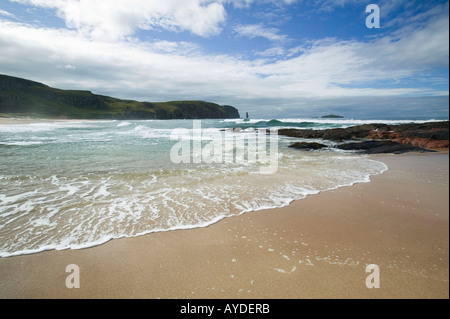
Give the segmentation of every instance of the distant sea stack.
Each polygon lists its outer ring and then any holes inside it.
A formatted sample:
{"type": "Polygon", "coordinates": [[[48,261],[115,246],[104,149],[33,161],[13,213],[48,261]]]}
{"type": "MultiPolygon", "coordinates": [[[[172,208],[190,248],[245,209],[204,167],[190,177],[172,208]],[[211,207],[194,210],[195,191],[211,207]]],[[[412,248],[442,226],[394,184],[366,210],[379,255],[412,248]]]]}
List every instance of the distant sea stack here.
{"type": "Polygon", "coordinates": [[[44,84],[28,80],[0,74],[0,113],[10,116],[26,116],[48,118],[89,119],[134,119],[138,120],[151,119],[234,119],[240,118],[239,112],[235,107],[227,105],[220,105],[213,103],[201,101],[142,102],[130,100],[125,100],[94,94],[90,91],[70,90],[63,90],[52,88],[44,84]]]}
{"type": "Polygon", "coordinates": [[[325,115],[320,118],[324,119],[340,119],[344,118],[343,116],[332,114],[328,114],[330,115],[325,115]]]}

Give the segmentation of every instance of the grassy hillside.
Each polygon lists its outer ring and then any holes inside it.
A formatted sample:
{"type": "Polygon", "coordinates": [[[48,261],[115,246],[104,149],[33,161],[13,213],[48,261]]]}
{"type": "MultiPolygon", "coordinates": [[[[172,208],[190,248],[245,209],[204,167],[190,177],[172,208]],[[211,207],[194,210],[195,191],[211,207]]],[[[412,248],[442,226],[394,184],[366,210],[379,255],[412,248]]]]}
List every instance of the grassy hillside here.
{"type": "Polygon", "coordinates": [[[201,101],[176,101],[160,103],[142,102],[118,99],[111,97],[93,94],[89,91],[65,90],[56,89],[40,83],[0,74],[0,113],[12,116],[27,116],[49,118],[94,119],[206,119],[229,118],[239,118],[238,110],[231,106],[222,106],[212,103],[201,101]]]}

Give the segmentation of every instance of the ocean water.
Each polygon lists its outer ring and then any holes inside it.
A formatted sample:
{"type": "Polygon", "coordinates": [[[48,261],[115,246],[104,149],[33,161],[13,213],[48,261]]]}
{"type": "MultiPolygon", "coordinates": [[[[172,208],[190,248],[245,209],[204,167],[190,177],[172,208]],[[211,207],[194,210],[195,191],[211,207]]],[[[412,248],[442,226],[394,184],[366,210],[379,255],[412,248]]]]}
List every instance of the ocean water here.
{"type": "Polygon", "coordinates": [[[101,244],[115,238],[130,237],[161,231],[206,227],[224,218],[252,211],[283,206],[309,195],[361,182],[369,182],[371,177],[387,170],[386,165],[359,154],[334,150],[333,143],[324,141],[332,148],[319,151],[307,152],[289,149],[288,144],[299,140],[276,136],[276,153],[269,147],[274,140],[266,138],[257,130],[290,127],[318,129],[342,127],[374,122],[397,124],[415,122],[408,120],[382,121],[318,119],[280,119],[276,120],[235,120],[171,121],[84,121],[40,123],[13,125],[0,125],[0,257],[33,253],[53,249],[79,249],[101,244]],[[251,145],[257,145],[259,152],[276,157],[276,170],[271,174],[261,174],[262,161],[250,159],[251,145]],[[204,154],[211,143],[221,146],[215,155],[225,154],[213,161],[195,160],[199,153],[204,154]],[[174,162],[174,156],[184,153],[189,161],[183,163],[174,162]],[[241,150],[244,157],[226,160],[226,154],[235,155],[241,150]],[[174,147],[183,142],[191,148],[174,151],[174,147]],[[240,127],[244,131],[233,133],[222,129],[240,127]],[[178,131],[182,133],[175,140],[174,133],[178,131]]]}

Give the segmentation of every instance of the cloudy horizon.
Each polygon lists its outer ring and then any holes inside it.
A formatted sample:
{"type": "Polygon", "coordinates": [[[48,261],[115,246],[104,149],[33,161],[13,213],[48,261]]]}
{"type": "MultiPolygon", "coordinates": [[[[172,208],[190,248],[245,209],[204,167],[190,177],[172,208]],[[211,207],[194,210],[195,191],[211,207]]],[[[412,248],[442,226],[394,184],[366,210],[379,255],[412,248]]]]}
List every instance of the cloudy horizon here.
{"type": "Polygon", "coordinates": [[[366,117],[448,117],[449,91],[449,1],[381,1],[327,0],[304,1],[300,0],[167,0],[163,1],[127,0],[108,1],[64,0],[9,0],[0,2],[0,73],[25,78],[63,89],[81,89],[120,98],[144,101],[201,100],[236,106],[242,114],[248,111],[255,117],[263,118],[317,116],[326,113],[338,113],[345,116],[366,117]],[[381,14],[381,29],[368,29],[365,24],[366,16],[365,7],[371,3],[379,4],[381,14]]]}

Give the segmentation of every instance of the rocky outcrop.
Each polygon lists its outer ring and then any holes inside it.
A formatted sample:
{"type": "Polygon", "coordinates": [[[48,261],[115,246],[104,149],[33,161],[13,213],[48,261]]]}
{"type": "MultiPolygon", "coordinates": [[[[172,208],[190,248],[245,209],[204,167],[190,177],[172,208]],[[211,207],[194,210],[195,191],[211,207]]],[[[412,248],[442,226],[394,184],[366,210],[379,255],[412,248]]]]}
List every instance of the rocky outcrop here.
{"type": "Polygon", "coordinates": [[[422,125],[415,127],[407,126],[402,126],[399,128],[390,128],[393,129],[389,131],[381,130],[371,131],[367,137],[370,139],[385,139],[394,141],[403,144],[410,144],[410,145],[427,149],[440,150],[448,150],[449,146],[449,137],[448,122],[446,127],[439,124],[435,128],[430,125],[422,125]]]}
{"type": "Polygon", "coordinates": [[[299,129],[283,129],[279,130],[279,134],[284,136],[301,138],[312,139],[322,139],[334,141],[338,142],[346,140],[353,140],[362,138],[366,138],[371,130],[377,129],[377,125],[370,124],[366,125],[357,126],[346,128],[341,128],[321,130],[299,129]]]}
{"type": "Polygon", "coordinates": [[[314,142],[310,143],[304,142],[300,143],[295,143],[289,146],[291,148],[306,150],[317,150],[328,147],[327,145],[322,144],[314,142]]]}
{"type": "Polygon", "coordinates": [[[369,124],[343,128],[323,130],[289,129],[285,129],[279,130],[279,134],[284,136],[311,139],[320,139],[329,140],[337,142],[352,141],[358,141],[361,143],[349,143],[340,145],[339,148],[344,149],[350,149],[363,151],[367,153],[372,152],[382,152],[386,153],[395,152],[420,151],[431,150],[449,150],[449,121],[442,122],[431,122],[420,124],[406,124],[398,125],[376,124],[369,124]],[[376,146],[375,142],[362,144],[361,142],[366,140],[375,141],[380,144],[376,146]],[[393,142],[388,144],[386,141],[393,142]]]}
{"type": "Polygon", "coordinates": [[[399,154],[409,152],[433,152],[420,147],[416,147],[409,144],[403,144],[396,142],[387,140],[381,141],[374,140],[370,141],[357,142],[342,144],[335,147],[342,150],[349,150],[360,151],[367,154],[373,154],[390,153],[399,154]]]}
{"type": "Polygon", "coordinates": [[[330,115],[325,115],[320,118],[324,119],[340,119],[344,118],[343,116],[332,114],[328,114],[330,115]]]}

